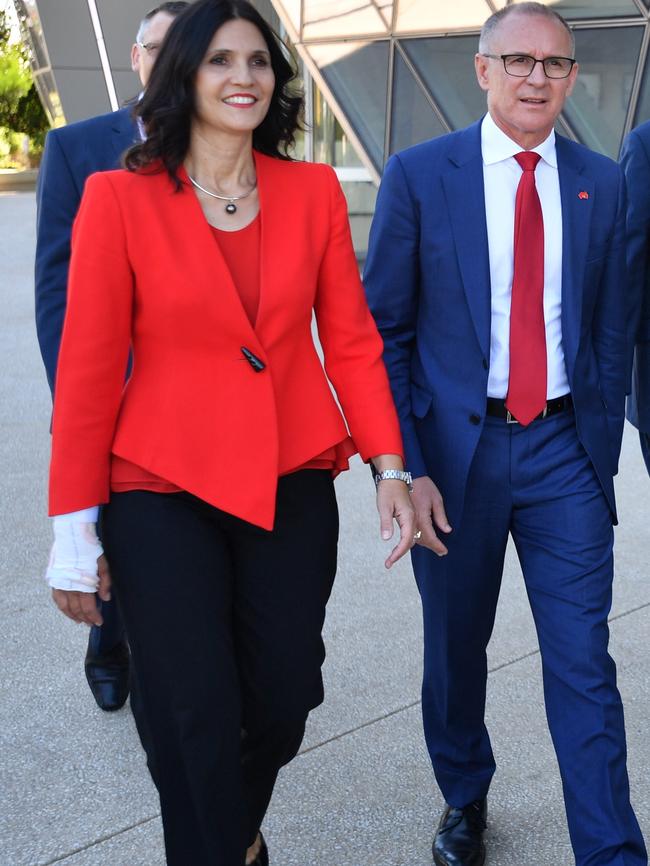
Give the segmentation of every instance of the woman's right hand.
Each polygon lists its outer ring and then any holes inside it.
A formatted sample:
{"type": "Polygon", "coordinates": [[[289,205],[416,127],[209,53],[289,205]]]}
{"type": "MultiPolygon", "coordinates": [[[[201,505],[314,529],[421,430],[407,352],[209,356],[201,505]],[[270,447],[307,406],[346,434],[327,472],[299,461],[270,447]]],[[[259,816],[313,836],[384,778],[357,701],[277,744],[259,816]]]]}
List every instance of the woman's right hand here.
{"type": "Polygon", "coordinates": [[[97,573],[99,581],[96,593],[57,589],[52,589],[52,597],[60,611],[77,623],[84,623],[90,626],[100,626],[104,623],[96,599],[97,595],[103,601],[109,601],[111,597],[111,578],[107,560],[103,553],[97,560],[97,573]]]}
{"type": "Polygon", "coordinates": [[[97,508],[91,508],[83,511],[60,515],[53,517],[54,541],[46,574],[46,578],[51,588],[54,602],[64,614],[76,622],[100,626],[104,622],[97,606],[97,596],[104,601],[110,600],[111,579],[108,564],[96,531],[97,508]]]}

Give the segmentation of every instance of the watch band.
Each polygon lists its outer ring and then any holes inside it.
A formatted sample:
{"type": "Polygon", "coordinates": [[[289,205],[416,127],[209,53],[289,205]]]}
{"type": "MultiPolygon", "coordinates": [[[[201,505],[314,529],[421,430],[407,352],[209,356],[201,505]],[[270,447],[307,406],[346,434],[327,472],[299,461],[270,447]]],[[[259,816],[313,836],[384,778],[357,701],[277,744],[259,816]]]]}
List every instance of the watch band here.
{"type": "Polygon", "coordinates": [[[391,469],[387,469],[376,473],[374,476],[375,484],[378,485],[383,480],[400,480],[407,484],[409,491],[412,491],[412,477],[410,472],[403,470],[391,469]]]}

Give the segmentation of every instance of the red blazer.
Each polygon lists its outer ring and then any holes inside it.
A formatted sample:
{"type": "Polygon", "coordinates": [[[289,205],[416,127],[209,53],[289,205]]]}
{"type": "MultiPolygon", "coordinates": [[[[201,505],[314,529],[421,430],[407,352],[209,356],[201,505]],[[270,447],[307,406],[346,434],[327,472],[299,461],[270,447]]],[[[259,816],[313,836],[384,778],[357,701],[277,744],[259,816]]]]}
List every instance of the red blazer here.
{"type": "Polygon", "coordinates": [[[176,192],[166,173],[105,172],[89,177],[74,228],[67,310],[57,372],[50,485],[50,514],[65,513],[109,501],[111,452],[125,458],[223,510],[270,530],[273,526],[277,477],[347,438],[348,429],[327,380],[332,382],[355,444],[365,461],[378,453],[403,453],[399,427],[382,359],[382,343],[366,304],[351,241],[345,199],[330,166],[278,160],[255,153],[262,223],[260,305],[255,329],[249,322],[229,272],[185,173],[182,191],[176,192]],[[312,309],[316,315],[327,375],[323,371],[311,334],[312,309]],[[263,372],[255,372],[240,349],[246,347],[267,365],[263,372]],[[125,387],[124,374],[130,347],[134,356],[132,374],[125,387]]]}

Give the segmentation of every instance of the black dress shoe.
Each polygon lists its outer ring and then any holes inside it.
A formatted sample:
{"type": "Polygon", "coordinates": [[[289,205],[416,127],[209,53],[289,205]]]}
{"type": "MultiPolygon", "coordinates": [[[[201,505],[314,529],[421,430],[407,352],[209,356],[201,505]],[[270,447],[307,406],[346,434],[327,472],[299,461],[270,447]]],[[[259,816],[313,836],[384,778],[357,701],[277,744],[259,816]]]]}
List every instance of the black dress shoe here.
{"type": "Polygon", "coordinates": [[[260,834],[261,845],[260,850],[256,858],[249,866],[269,866],[268,850],[263,836],[260,830],[260,834]]]}
{"type": "Polygon", "coordinates": [[[438,866],[481,866],[485,863],[486,853],[483,837],[486,828],[487,810],[487,799],[474,802],[462,808],[447,806],[442,816],[434,838],[432,847],[434,864],[438,866]]]}
{"type": "Polygon", "coordinates": [[[129,692],[129,649],[125,641],[120,641],[108,653],[94,654],[89,650],[86,655],[84,667],[87,680],[94,698],[100,709],[108,712],[120,709],[126,702],[129,692]]]}

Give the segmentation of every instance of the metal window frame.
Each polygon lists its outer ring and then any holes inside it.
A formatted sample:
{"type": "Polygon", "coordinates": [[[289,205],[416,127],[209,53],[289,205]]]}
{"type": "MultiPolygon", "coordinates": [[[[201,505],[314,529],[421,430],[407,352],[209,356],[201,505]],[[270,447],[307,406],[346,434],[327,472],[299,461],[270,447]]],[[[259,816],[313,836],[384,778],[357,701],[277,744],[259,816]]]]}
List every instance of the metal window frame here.
{"type": "Polygon", "coordinates": [[[112,111],[119,109],[119,102],[115,86],[102,28],[99,12],[97,6],[96,0],[86,0],[87,6],[90,14],[99,53],[101,67],[112,111]]]}

